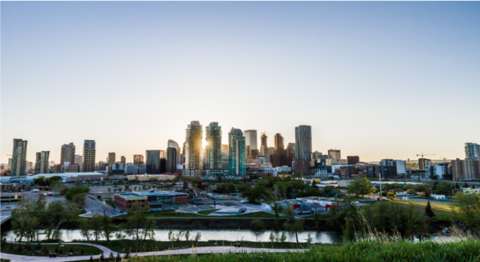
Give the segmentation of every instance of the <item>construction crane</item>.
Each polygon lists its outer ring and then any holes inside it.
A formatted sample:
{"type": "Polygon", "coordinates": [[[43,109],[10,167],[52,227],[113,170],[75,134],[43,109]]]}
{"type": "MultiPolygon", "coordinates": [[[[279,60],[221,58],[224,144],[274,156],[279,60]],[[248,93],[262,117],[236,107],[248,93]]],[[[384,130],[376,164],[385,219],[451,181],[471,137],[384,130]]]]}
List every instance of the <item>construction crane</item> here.
{"type": "Polygon", "coordinates": [[[424,156],[432,155],[436,155],[434,154],[424,154],[423,152],[420,154],[415,155],[417,156],[421,156],[422,161],[422,165],[425,171],[425,161],[424,156]]]}
{"type": "Polygon", "coordinates": [[[444,163],[448,163],[445,161],[448,159],[445,157],[439,157],[444,160],[444,163]]]}

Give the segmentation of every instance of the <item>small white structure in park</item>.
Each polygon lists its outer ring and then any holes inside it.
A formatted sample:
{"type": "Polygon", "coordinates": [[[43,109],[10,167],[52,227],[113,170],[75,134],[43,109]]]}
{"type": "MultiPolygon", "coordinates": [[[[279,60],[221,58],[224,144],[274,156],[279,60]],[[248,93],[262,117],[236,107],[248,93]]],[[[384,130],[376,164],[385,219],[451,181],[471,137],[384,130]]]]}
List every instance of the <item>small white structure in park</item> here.
{"type": "Polygon", "coordinates": [[[440,195],[432,194],[431,197],[432,199],[439,200],[445,200],[446,198],[446,196],[444,195],[440,195]]]}

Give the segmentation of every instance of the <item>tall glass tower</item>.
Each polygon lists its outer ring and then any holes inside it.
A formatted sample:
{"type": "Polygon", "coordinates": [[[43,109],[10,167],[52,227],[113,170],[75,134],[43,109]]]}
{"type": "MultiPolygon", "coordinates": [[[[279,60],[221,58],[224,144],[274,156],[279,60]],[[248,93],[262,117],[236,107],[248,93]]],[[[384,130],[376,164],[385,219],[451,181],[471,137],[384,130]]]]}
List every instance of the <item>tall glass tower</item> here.
{"type": "Polygon", "coordinates": [[[246,175],[246,167],[245,144],[245,138],[241,130],[232,128],[229,134],[229,175],[246,175]]]}
{"type": "Polygon", "coordinates": [[[205,156],[205,170],[221,170],[222,166],[222,150],[221,146],[222,138],[222,131],[220,127],[217,122],[213,122],[208,126],[206,128],[206,140],[207,142],[205,156]]]}
{"type": "Polygon", "coordinates": [[[42,173],[40,174],[47,173],[48,173],[49,154],[49,151],[43,151],[41,152],[37,152],[36,154],[35,173],[37,174],[42,173]]]}
{"type": "Polygon", "coordinates": [[[186,131],[185,155],[185,169],[190,170],[198,170],[202,169],[202,127],[198,121],[191,121],[191,123],[188,127],[186,131]]]}
{"type": "Polygon", "coordinates": [[[149,174],[159,174],[160,172],[160,150],[147,150],[146,153],[146,172],[149,174]]]}
{"type": "Polygon", "coordinates": [[[13,142],[12,164],[11,167],[11,176],[25,176],[26,172],[26,159],[27,143],[29,143],[25,140],[19,139],[14,139],[13,142]]]}

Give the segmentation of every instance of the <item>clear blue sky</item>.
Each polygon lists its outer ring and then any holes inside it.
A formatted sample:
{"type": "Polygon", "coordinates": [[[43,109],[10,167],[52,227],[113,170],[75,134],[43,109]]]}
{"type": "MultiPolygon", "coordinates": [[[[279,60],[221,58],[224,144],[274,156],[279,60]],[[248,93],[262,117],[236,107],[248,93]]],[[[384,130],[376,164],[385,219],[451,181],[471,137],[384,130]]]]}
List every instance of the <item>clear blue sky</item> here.
{"type": "Polygon", "coordinates": [[[167,2],[1,2],[1,162],[6,162],[12,151],[12,138],[28,139],[28,161],[35,161],[35,151],[50,150],[52,160],[59,161],[61,144],[74,142],[80,155],[84,138],[97,141],[97,161],[106,159],[108,151],[127,156],[127,161],[132,161],[132,155],[150,149],[166,149],[168,138],[183,144],[187,126],[191,120],[199,120],[204,127],[215,120],[222,126],[224,144],[231,127],[269,132],[269,143],[272,147],[275,132],[284,135],[286,143],[294,141],[294,127],[302,124],[313,126],[313,149],[325,153],[330,148],[342,149],[342,156],[359,155],[361,160],[370,161],[384,158],[413,159],[418,152],[433,153],[437,157],[464,158],[464,142],[480,142],[480,2],[167,2]]]}

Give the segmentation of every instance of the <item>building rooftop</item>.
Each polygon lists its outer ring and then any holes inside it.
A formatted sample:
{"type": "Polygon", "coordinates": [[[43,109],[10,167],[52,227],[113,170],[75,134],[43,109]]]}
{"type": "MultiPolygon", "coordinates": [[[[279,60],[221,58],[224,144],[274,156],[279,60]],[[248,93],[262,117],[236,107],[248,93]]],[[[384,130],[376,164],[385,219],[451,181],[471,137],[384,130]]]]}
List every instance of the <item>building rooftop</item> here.
{"type": "Polygon", "coordinates": [[[152,191],[154,192],[148,191],[143,191],[141,192],[133,192],[133,194],[135,194],[139,196],[179,196],[188,195],[185,193],[170,191],[152,191]]]}
{"type": "Polygon", "coordinates": [[[134,200],[147,199],[147,197],[146,196],[142,196],[134,193],[126,193],[122,194],[117,194],[124,198],[128,200],[134,200]]]}

